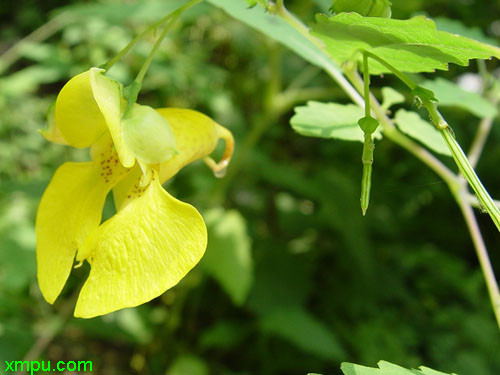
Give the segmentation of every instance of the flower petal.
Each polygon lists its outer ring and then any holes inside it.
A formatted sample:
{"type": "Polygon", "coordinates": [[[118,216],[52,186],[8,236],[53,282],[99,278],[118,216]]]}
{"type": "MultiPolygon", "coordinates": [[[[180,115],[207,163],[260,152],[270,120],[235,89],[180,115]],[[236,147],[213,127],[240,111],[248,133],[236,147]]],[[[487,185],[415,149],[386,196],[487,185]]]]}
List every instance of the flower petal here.
{"type": "Polygon", "coordinates": [[[99,225],[105,198],[110,188],[99,177],[99,171],[96,167],[94,162],[86,163],[66,163],[59,167],[42,197],[38,211],[36,223],[38,279],[40,288],[44,297],[49,303],[53,303],[61,291],[70,273],[77,248],[82,245],[87,235],[99,225]]]}
{"type": "Polygon", "coordinates": [[[192,162],[208,155],[215,149],[219,136],[218,128],[223,128],[209,117],[199,112],[190,109],[170,108],[162,108],[157,110],[170,124],[175,135],[176,145],[178,153],[169,160],[160,165],[160,182],[164,182],[173,176],[182,168],[186,165],[192,162]]]}
{"type": "Polygon", "coordinates": [[[121,163],[124,167],[129,168],[133,166],[135,161],[133,153],[125,144],[122,132],[120,103],[121,99],[121,87],[119,83],[105,76],[102,70],[97,68],[90,69],[90,82],[94,98],[101,112],[112,138],[121,163]]]}
{"type": "Polygon", "coordinates": [[[135,199],[126,205],[112,218],[104,223],[89,238],[85,245],[84,253],[89,254],[88,260],[91,265],[91,272],[80,293],[75,312],[76,317],[88,318],[108,313],[120,309],[139,305],[153,299],[178,283],[198,262],[206,250],[207,238],[206,227],[201,216],[195,208],[174,198],[162,188],[155,172],[151,184],[135,199]]]}
{"type": "Polygon", "coordinates": [[[50,142],[60,144],[68,145],[68,144],[62,135],[59,128],[57,128],[55,121],[55,100],[49,107],[47,113],[46,119],[47,123],[47,129],[40,129],[39,131],[44,138],[50,142]]]}
{"type": "Polygon", "coordinates": [[[86,148],[93,144],[107,129],[105,120],[94,98],[90,81],[90,76],[93,71],[89,70],[74,77],[64,86],[57,97],[55,111],[55,117],[56,125],[63,137],[69,145],[79,148],[86,148]]]}
{"type": "Polygon", "coordinates": [[[97,229],[101,221],[102,210],[106,196],[114,185],[129,172],[118,163],[118,159],[109,135],[106,135],[94,144],[92,149],[94,161],[83,163],[66,163],[58,168],[43,195],[38,209],[36,223],[37,249],[38,281],[43,295],[49,303],[53,303],[61,291],[70,273],[76,251],[83,245],[88,235],[97,229]]]}

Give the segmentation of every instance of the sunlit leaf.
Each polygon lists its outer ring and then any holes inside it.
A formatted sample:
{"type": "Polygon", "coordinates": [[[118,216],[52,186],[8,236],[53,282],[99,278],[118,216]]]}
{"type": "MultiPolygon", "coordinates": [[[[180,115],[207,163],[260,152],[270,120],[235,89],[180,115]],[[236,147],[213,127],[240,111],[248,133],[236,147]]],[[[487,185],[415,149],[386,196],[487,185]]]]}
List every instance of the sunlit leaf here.
{"type": "Polygon", "coordinates": [[[453,106],[462,108],[475,115],[481,118],[486,117],[495,117],[498,112],[496,108],[485,99],[476,93],[465,91],[459,86],[452,82],[442,78],[438,78],[434,80],[427,80],[421,83],[421,85],[433,91],[438,100],[437,106],[453,106]]]}
{"type": "Polygon", "coordinates": [[[368,367],[352,363],[345,362],[341,364],[341,369],[344,375],[457,375],[455,374],[447,374],[439,371],[433,370],[427,367],[421,366],[418,370],[416,369],[409,370],[397,365],[384,361],[380,361],[378,364],[379,368],[368,367]]]}
{"type": "MultiPolygon", "coordinates": [[[[432,72],[436,69],[447,70],[449,63],[465,66],[469,64],[469,59],[487,59],[493,56],[500,57],[500,49],[474,40],[437,30],[435,23],[431,20],[422,16],[415,17],[407,20],[400,20],[372,17],[363,17],[356,13],[342,13],[329,18],[324,15],[317,15],[317,22],[313,27],[313,34],[321,39],[325,44],[330,55],[337,63],[342,64],[350,60],[361,61],[361,50],[366,50],[380,57],[397,69],[403,72],[432,72]]],[[[371,59],[369,62],[370,74],[390,73],[389,68],[371,59]]]]}
{"type": "Polygon", "coordinates": [[[479,27],[468,27],[464,25],[461,21],[455,19],[451,19],[443,17],[437,17],[433,19],[438,29],[444,31],[451,33],[456,34],[472,39],[476,40],[480,42],[493,45],[498,46],[499,44],[497,40],[493,38],[487,37],[479,27]]]}
{"type": "MultiPolygon", "coordinates": [[[[295,113],[290,122],[293,129],[300,134],[306,136],[325,138],[333,138],[350,141],[358,141],[363,142],[363,133],[358,124],[358,120],[364,116],[364,111],[361,107],[351,104],[346,105],[334,103],[325,103],[309,101],[306,106],[295,107],[295,113]]],[[[380,139],[380,132],[377,131],[373,134],[380,139]]]]}
{"type": "Polygon", "coordinates": [[[212,4],[224,10],[226,13],[279,42],[293,51],[309,62],[326,70],[339,70],[336,64],[318,47],[293,27],[277,16],[272,15],[268,13],[261,7],[254,7],[249,9],[247,2],[242,0],[207,0],[212,4]]]}
{"type": "Polygon", "coordinates": [[[388,0],[333,0],[332,10],[337,13],[344,12],[355,12],[363,16],[376,17],[380,17],[389,18],[391,15],[391,2],[388,0]]]}
{"type": "Polygon", "coordinates": [[[399,129],[404,133],[416,139],[425,145],[430,149],[442,155],[451,156],[451,154],[444,140],[438,130],[431,124],[423,119],[416,113],[407,111],[401,108],[396,114],[395,121],[399,129]]]}

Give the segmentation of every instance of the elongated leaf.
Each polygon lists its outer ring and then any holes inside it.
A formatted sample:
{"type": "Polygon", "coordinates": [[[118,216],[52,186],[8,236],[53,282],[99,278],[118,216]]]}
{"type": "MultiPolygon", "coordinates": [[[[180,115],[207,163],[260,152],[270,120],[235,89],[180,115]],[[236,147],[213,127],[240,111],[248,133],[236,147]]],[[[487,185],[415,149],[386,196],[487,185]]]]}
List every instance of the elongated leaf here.
{"type": "MultiPolygon", "coordinates": [[[[317,15],[317,24],[313,26],[313,34],[320,38],[325,44],[328,52],[337,63],[341,64],[349,60],[361,60],[360,50],[366,50],[378,56],[401,71],[406,72],[432,72],[436,69],[447,70],[450,63],[464,66],[468,65],[470,59],[487,59],[491,57],[500,57],[500,49],[474,40],[437,30],[434,22],[422,16],[415,17],[408,20],[400,20],[372,17],[363,17],[356,13],[342,13],[329,18],[323,15],[317,15]]],[[[389,69],[370,58],[370,74],[390,73],[389,69]]]]}
{"type": "MultiPolygon", "coordinates": [[[[358,120],[364,116],[364,111],[361,107],[351,104],[324,103],[313,101],[309,101],[306,106],[295,107],[295,114],[291,120],[291,125],[294,130],[300,134],[306,136],[325,138],[333,138],[351,141],[358,141],[363,142],[363,133],[359,127],[358,120]]],[[[380,131],[376,131],[374,134],[376,138],[381,138],[380,131]]]]}
{"type": "Polygon", "coordinates": [[[459,86],[452,82],[442,78],[438,78],[435,80],[428,80],[421,83],[422,86],[433,91],[438,100],[437,106],[454,106],[462,108],[481,118],[486,117],[495,117],[497,114],[497,109],[485,99],[478,94],[466,91],[459,86]]]}
{"type": "Polygon", "coordinates": [[[402,132],[419,141],[435,152],[447,156],[452,156],[444,140],[438,130],[433,125],[422,119],[419,115],[414,112],[411,112],[401,109],[396,113],[395,120],[398,127],[402,132]]]}
{"type": "Polygon", "coordinates": [[[250,9],[246,0],[208,0],[208,2],[222,9],[231,16],[239,20],[284,45],[299,55],[307,61],[319,67],[329,70],[339,70],[338,66],[330,59],[330,57],[298,31],[287,23],[282,19],[268,13],[262,8],[256,6],[250,9]]]}
{"type": "Polygon", "coordinates": [[[345,362],[341,364],[341,369],[344,375],[457,375],[455,374],[447,374],[439,371],[433,370],[427,367],[421,366],[418,370],[414,369],[410,370],[383,360],[378,363],[379,368],[373,368],[345,362]]]}
{"type": "Polygon", "coordinates": [[[207,250],[202,262],[203,267],[213,276],[230,296],[235,304],[240,305],[244,302],[250,289],[253,279],[253,265],[251,255],[251,251],[250,240],[246,230],[246,224],[244,219],[239,212],[234,210],[225,212],[221,209],[214,209],[205,214],[209,237],[210,238],[207,250]]]}
{"type": "Polygon", "coordinates": [[[306,352],[316,355],[327,360],[333,360],[337,359],[343,355],[343,350],[331,332],[324,324],[307,311],[299,307],[289,307],[287,308],[279,309],[265,315],[261,319],[261,329],[268,333],[276,335],[292,343],[306,352]]]}

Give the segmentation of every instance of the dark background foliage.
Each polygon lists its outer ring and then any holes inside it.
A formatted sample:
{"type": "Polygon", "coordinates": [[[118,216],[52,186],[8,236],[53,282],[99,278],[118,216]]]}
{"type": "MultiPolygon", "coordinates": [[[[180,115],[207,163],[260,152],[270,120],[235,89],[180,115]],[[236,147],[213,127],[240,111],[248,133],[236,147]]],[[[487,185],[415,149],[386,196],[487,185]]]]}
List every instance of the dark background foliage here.
{"type": "MultiPolygon", "coordinates": [[[[116,53],[139,31],[168,10],[170,1],[49,1],[20,0],[0,3],[0,53],[0,99],[0,362],[27,359],[62,361],[92,360],[96,374],[240,375],[303,374],[310,372],[338,374],[341,360],[373,366],[381,358],[410,368],[423,364],[449,373],[483,375],[500,373],[500,338],[467,228],[445,184],[409,154],[386,139],[377,144],[371,205],[366,217],[362,217],[359,202],[361,144],[301,137],[288,126],[295,105],[310,99],[343,102],[348,100],[326,75],[281,46],[206,3],[190,10],[164,43],[146,78],[140,101],[151,105],[188,107],[203,111],[234,132],[238,151],[225,179],[217,180],[201,162],[188,166],[165,186],[175,196],[196,206],[208,221],[210,242],[206,258],[177,286],[149,304],[90,320],[71,318],[77,294],[89,268],[76,269],[54,307],[43,302],[36,281],[34,220],[38,201],[54,170],[64,160],[86,160],[86,153],[47,143],[36,130],[45,127],[45,112],[66,80],[91,66],[98,66],[116,53]],[[8,49],[37,28],[32,42],[23,48],[8,49]],[[291,83],[299,88],[291,97],[282,94],[291,83]]],[[[395,0],[393,18],[407,18],[415,14],[449,18],[479,29],[495,40],[500,34],[500,3],[493,1],[395,0]]],[[[498,168],[500,131],[495,127],[477,171],[493,196],[500,196],[498,168]]],[[[134,78],[155,39],[143,41],[110,72],[126,84],[134,78]]],[[[454,107],[443,112],[466,148],[472,138],[478,120],[454,107]]],[[[486,215],[478,215],[495,268],[500,271],[499,234],[486,215]]],[[[327,11],[328,1],[289,1],[289,8],[308,23],[316,11],[327,11]]],[[[474,61],[469,68],[455,67],[438,75],[452,79],[466,72],[478,72],[474,61]]],[[[373,79],[375,87],[385,85],[403,88],[390,77],[373,79]]],[[[114,210],[110,201],[103,214],[108,218],[114,210]]],[[[499,64],[490,60],[487,65],[492,72],[499,64]]]]}

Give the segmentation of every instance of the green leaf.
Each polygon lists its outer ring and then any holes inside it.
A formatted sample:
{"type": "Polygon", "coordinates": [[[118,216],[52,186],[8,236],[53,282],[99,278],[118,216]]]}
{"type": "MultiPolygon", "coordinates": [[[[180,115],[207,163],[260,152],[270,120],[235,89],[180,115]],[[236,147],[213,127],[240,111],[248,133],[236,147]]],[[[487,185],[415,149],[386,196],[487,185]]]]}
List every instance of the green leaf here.
{"type": "Polygon", "coordinates": [[[169,369],[166,373],[166,375],[187,375],[185,374],[194,375],[208,375],[209,371],[208,367],[205,361],[197,356],[191,355],[184,355],[177,358],[169,369]]]}
{"type": "MultiPolygon", "coordinates": [[[[364,141],[364,135],[358,124],[358,120],[364,116],[364,111],[361,107],[351,104],[324,103],[313,101],[309,101],[306,106],[295,107],[295,114],[290,121],[292,128],[299,134],[306,136],[325,138],[335,138],[350,141],[364,141]]],[[[381,138],[380,130],[373,133],[377,138],[381,138]]]]}
{"type": "Polygon", "coordinates": [[[396,114],[395,121],[398,127],[402,132],[419,141],[435,152],[447,156],[452,156],[444,140],[438,130],[431,124],[423,119],[416,113],[407,111],[401,108],[396,114]]]}
{"type": "Polygon", "coordinates": [[[454,34],[456,34],[488,44],[498,46],[499,44],[496,39],[485,36],[481,29],[478,27],[468,27],[464,25],[461,21],[442,17],[433,18],[433,19],[438,29],[444,31],[454,34]]]}
{"type": "Polygon", "coordinates": [[[334,0],[331,8],[334,12],[338,13],[343,12],[355,12],[363,16],[375,17],[379,17],[390,18],[391,14],[391,2],[388,0],[334,0]]]}
{"type": "Polygon", "coordinates": [[[233,210],[225,212],[221,209],[211,209],[204,217],[207,224],[209,240],[207,250],[202,262],[205,270],[214,277],[228,294],[236,305],[241,305],[245,301],[253,281],[253,264],[251,256],[251,246],[249,237],[247,233],[245,221],[239,212],[233,210]]]}
{"type": "Polygon", "coordinates": [[[442,78],[438,78],[435,80],[429,80],[422,82],[422,85],[434,92],[439,101],[437,106],[452,106],[459,107],[481,118],[488,117],[496,117],[498,112],[496,108],[485,99],[478,94],[466,91],[459,86],[452,82],[442,78]]]}
{"type": "Polygon", "coordinates": [[[412,370],[406,369],[400,366],[384,361],[380,361],[378,364],[379,368],[373,368],[359,365],[352,363],[345,362],[341,364],[341,369],[344,375],[457,375],[455,374],[448,374],[431,369],[427,367],[421,366],[418,370],[414,369],[412,370]]]}
{"type": "Polygon", "coordinates": [[[253,7],[258,4],[266,9],[267,9],[268,5],[269,5],[268,0],[244,0],[250,5],[248,6],[253,7]]]}
{"type": "Polygon", "coordinates": [[[290,342],[306,352],[313,354],[326,360],[332,361],[343,356],[343,350],[330,330],[319,320],[307,311],[299,306],[284,308],[275,310],[267,314],[262,316],[260,323],[261,329],[265,332],[276,335],[290,342]]]}
{"type": "Polygon", "coordinates": [[[382,106],[385,110],[389,109],[393,105],[402,103],[405,101],[405,97],[402,94],[395,90],[390,87],[383,87],[382,90],[382,95],[383,99],[382,106]]]}
{"type": "MultiPolygon", "coordinates": [[[[464,66],[468,65],[470,59],[487,59],[491,57],[500,57],[500,49],[474,40],[437,30],[433,21],[422,16],[415,17],[408,20],[399,20],[371,17],[363,17],[356,13],[341,13],[329,18],[324,15],[317,15],[317,22],[313,27],[313,34],[321,39],[325,44],[327,52],[337,63],[342,64],[348,61],[361,61],[361,55],[360,50],[366,50],[378,56],[402,72],[432,72],[436,69],[447,70],[450,63],[464,66]]],[[[391,73],[389,69],[373,59],[369,59],[369,69],[371,74],[391,73]]]]}
{"type": "Polygon", "coordinates": [[[280,43],[293,51],[310,63],[328,71],[339,71],[339,67],[333,62],[329,56],[293,27],[277,16],[267,13],[263,8],[259,7],[249,8],[247,3],[243,0],[208,0],[208,2],[220,8],[233,17],[248,25],[280,43]]]}

